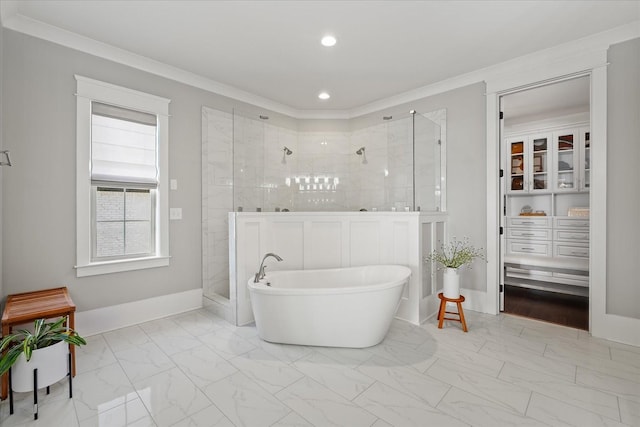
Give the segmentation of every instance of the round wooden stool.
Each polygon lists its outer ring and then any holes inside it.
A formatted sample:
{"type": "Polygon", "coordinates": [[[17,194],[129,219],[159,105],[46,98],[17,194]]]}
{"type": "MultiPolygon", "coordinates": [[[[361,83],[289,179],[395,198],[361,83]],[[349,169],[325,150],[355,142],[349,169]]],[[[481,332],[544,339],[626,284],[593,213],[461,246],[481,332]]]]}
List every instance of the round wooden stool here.
{"type": "Polygon", "coordinates": [[[465,297],[461,295],[459,298],[453,299],[444,297],[443,293],[439,293],[437,297],[441,300],[438,315],[438,328],[442,328],[443,322],[445,320],[451,320],[461,322],[463,331],[467,333],[467,328],[462,306],[461,304],[465,301],[465,297]],[[455,312],[446,311],[446,302],[456,303],[458,311],[457,313],[455,312]],[[458,315],[458,318],[446,317],[445,318],[446,314],[458,315]]]}

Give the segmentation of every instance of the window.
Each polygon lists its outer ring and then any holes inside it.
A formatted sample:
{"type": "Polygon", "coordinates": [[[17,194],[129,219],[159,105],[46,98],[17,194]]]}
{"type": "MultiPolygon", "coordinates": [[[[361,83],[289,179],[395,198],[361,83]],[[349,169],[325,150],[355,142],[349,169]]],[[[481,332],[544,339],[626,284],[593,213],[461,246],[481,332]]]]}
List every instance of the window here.
{"type": "Polygon", "coordinates": [[[77,277],[168,265],[168,231],[167,162],[168,100],[128,89],[82,77],[77,77],[77,277]]]}

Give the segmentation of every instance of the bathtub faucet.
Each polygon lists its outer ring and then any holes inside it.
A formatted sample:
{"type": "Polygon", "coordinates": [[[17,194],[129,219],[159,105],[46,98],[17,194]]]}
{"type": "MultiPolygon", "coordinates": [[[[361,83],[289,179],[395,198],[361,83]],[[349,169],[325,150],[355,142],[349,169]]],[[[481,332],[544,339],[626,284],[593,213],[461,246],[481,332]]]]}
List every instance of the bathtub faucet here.
{"type": "Polygon", "coordinates": [[[254,278],[254,283],[258,283],[260,280],[264,278],[266,274],[265,271],[266,267],[264,264],[266,259],[270,257],[276,258],[275,259],[279,262],[284,260],[279,256],[273,253],[267,253],[262,260],[259,270],[255,275],[254,278]]]}

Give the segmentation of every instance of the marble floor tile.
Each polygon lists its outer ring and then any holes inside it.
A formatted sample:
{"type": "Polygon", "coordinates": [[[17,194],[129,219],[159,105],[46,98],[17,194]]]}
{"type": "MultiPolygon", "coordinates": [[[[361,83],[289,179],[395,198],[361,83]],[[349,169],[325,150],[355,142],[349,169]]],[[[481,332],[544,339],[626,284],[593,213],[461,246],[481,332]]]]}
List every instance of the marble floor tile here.
{"type": "Polygon", "coordinates": [[[84,420],[80,423],[80,427],[125,427],[130,426],[145,427],[155,427],[156,424],[144,405],[140,399],[136,398],[128,401],[118,406],[100,413],[96,416],[84,420]]]}
{"type": "Polygon", "coordinates": [[[147,334],[168,356],[179,352],[197,347],[202,344],[196,337],[180,326],[175,321],[171,321],[167,319],[162,319],[147,323],[140,325],[147,334]]]}
{"type": "Polygon", "coordinates": [[[176,365],[154,342],[147,342],[135,347],[130,347],[125,350],[115,352],[116,358],[129,378],[133,382],[148,377],[172,368],[176,365]]]}
{"type": "Polygon", "coordinates": [[[585,410],[582,408],[570,405],[559,400],[534,392],[527,410],[527,416],[540,421],[551,426],[573,426],[577,427],[592,426],[605,426],[609,427],[618,426],[624,426],[620,422],[604,416],[585,410]]]}
{"type": "Polygon", "coordinates": [[[390,424],[394,426],[404,426],[408,427],[413,426],[420,427],[429,425],[440,426],[466,426],[467,424],[433,407],[422,400],[403,393],[395,389],[377,382],[355,399],[354,403],[390,424]]]}
{"type": "Polygon", "coordinates": [[[79,346],[75,348],[76,358],[76,373],[80,373],[115,363],[116,359],[111,349],[102,335],[86,337],[87,345],[79,346]]]}
{"type": "Polygon", "coordinates": [[[427,330],[420,328],[416,328],[412,325],[406,322],[395,319],[393,320],[387,333],[386,338],[412,346],[416,347],[431,339],[431,335],[427,330]]]}
{"type": "Polygon", "coordinates": [[[135,391],[128,377],[118,363],[117,363],[86,372],[81,374],[77,374],[73,381],[73,399],[78,417],[80,421],[97,415],[102,412],[123,404],[126,402],[137,398],[135,391]]]}
{"type": "Polygon", "coordinates": [[[460,389],[500,404],[520,414],[524,414],[531,394],[530,390],[525,387],[520,386],[506,380],[489,376],[476,372],[473,366],[464,365],[441,359],[425,372],[430,376],[460,389]]]}
{"type": "Polygon", "coordinates": [[[342,365],[330,358],[318,352],[315,351],[307,356],[293,363],[292,366],[305,375],[345,398],[351,400],[368,388],[374,381],[373,379],[356,370],[342,365]]]}
{"type": "Polygon", "coordinates": [[[226,359],[229,359],[245,353],[255,349],[255,345],[226,328],[221,328],[221,329],[198,336],[199,340],[221,356],[226,359]]]}
{"type": "MultiPolygon", "coordinates": [[[[504,363],[501,359],[488,356],[481,352],[477,352],[464,348],[458,348],[450,345],[444,342],[429,341],[417,348],[418,351],[424,351],[433,355],[437,358],[446,360],[464,365],[473,366],[476,371],[496,378],[504,363]]],[[[484,348],[488,345],[485,343],[484,348]]]]}
{"type": "Polygon", "coordinates": [[[398,366],[394,363],[378,356],[375,356],[367,362],[359,366],[357,370],[381,383],[407,394],[411,395],[420,399],[435,407],[451,387],[450,385],[423,374],[417,373],[415,370],[408,367],[398,366]]]}
{"type": "Polygon", "coordinates": [[[150,341],[149,336],[137,325],[128,327],[104,333],[102,335],[114,353],[137,347],[150,341]]]}
{"type": "Polygon", "coordinates": [[[261,349],[257,349],[228,360],[236,369],[240,371],[261,386],[270,393],[274,394],[303,377],[302,373],[293,367],[261,349]]]}
{"type": "Polygon", "coordinates": [[[457,348],[465,349],[476,352],[480,350],[485,344],[487,339],[484,333],[477,332],[471,329],[467,333],[463,332],[460,328],[455,325],[443,325],[442,329],[437,328],[437,321],[434,319],[433,323],[427,323],[421,327],[431,332],[433,340],[446,343],[457,348]]]}
{"type": "Polygon", "coordinates": [[[586,332],[519,317],[466,312],[470,332],[464,334],[454,322],[438,330],[435,318],[417,326],[395,319],[388,335],[379,345],[363,349],[334,348],[286,345],[261,341],[254,325],[237,327],[206,310],[193,311],[88,337],[89,344],[76,349],[78,374],[73,381],[74,397],[69,399],[66,379],[51,386],[51,394],[39,389],[40,420],[33,421],[32,393],[15,393],[15,414],[9,415],[8,400],[0,402],[0,424],[4,427],[42,426],[53,427],[120,426],[238,427],[242,426],[313,427],[337,426],[402,427],[413,425],[534,426],[640,426],[640,348],[591,337],[586,332]]]}
{"type": "Polygon", "coordinates": [[[33,399],[31,393],[21,393],[21,395],[29,395],[28,398],[18,399],[14,406],[14,414],[10,415],[8,403],[5,408],[0,408],[0,426],[4,427],[43,426],[41,425],[56,426],[64,426],[75,427],[79,426],[74,403],[72,399],[58,400],[45,403],[39,400],[38,411],[38,420],[34,420],[34,414],[33,399]]]}
{"type": "Polygon", "coordinates": [[[405,344],[393,341],[386,338],[382,343],[365,349],[373,355],[388,359],[394,362],[399,366],[410,367],[421,373],[427,370],[437,359],[434,354],[432,349],[423,349],[417,350],[405,344]]]}
{"type": "Polygon", "coordinates": [[[576,365],[570,364],[563,361],[553,360],[537,354],[532,354],[527,350],[511,345],[498,344],[493,342],[489,342],[481,349],[480,353],[491,360],[509,362],[536,371],[557,376],[569,381],[575,381],[576,369],[576,365]]]}
{"type": "Polygon", "coordinates": [[[313,350],[326,356],[334,360],[344,366],[354,368],[366,362],[374,356],[365,349],[339,348],[335,347],[315,347],[313,350]]]}
{"type": "Polygon", "coordinates": [[[503,405],[491,401],[471,393],[462,390],[456,387],[452,387],[437,406],[440,411],[473,426],[484,427],[511,426],[547,426],[545,424],[533,419],[527,417],[507,408],[503,405]]]}
{"type": "Polygon", "coordinates": [[[619,399],[620,412],[621,416],[621,421],[626,424],[632,426],[640,426],[640,403],[631,401],[624,399],[619,399]]]}
{"type": "Polygon", "coordinates": [[[312,427],[314,426],[296,413],[292,412],[283,418],[271,426],[273,427],[312,427]]]}
{"type": "Polygon", "coordinates": [[[193,382],[181,371],[177,367],[134,383],[137,392],[145,406],[158,426],[169,426],[210,406],[211,402],[193,382]]]}
{"type": "Polygon", "coordinates": [[[236,373],[237,369],[225,359],[220,356],[211,349],[202,343],[199,347],[194,348],[174,354],[170,357],[173,361],[189,378],[196,386],[202,388],[229,375],[236,373]]]}
{"type": "Polygon", "coordinates": [[[619,413],[617,399],[614,395],[593,388],[581,386],[571,381],[567,381],[560,378],[535,371],[507,362],[499,376],[500,379],[507,381],[521,387],[549,397],[619,421],[619,413]]]}
{"type": "Polygon", "coordinates": [[[255,335],[246,339],[246,340],[256,347],[261,349],[284,362],[291,363],[311,353],[312,348],[308,346],[302,346],[283,344],[278,344],[264,341],[255,335]]]}
{"type": "Polygon", "coordinates": [[[576,378],[576,383],[594,389],[615,395],[623,399],[635,402],[640,404],[640,382],[630,380],[584,368],[578,367],[576,378]]]}
{"type": "Polygon", "coordinates": [[[612,361],[618,362],[636,367],[640,370],[640,352],[627,350],[619,348],[610,348],[612,361]]]}
{"type": "Polygon", "coordinates": [[[268,426],[285,417],[291,411],[283,403],[242,373],[238,372],[204,388],[204,392],[210,399],[234,425],[255,427],[268,426]]]}
{"type": "Polygon", "coordinates": [[[220,329],[226,326],[227,322],[217,317],[206,310],[202,309],[173,317],[174,322],[194,336],[199,336],[220,329]]]}
{"type": "Polygon", "coordinates": [[[198,427],[202,426],[215,427],[234,427],[234,424],[213,404],[206,408],[192,415],[173,425],[173,427],[198,427]]]}
{"type": "Polygon", "coordinates": [[[374,415],[349,401],[310,378],[305,377],[276,394],[275,397],[285,404],[313,425],[327,427],[331,426],[340,427],[344,426],[357,427],[371,426],[377,419],[374,415]]]}
{"type": "Polygon", "coordinates": [[[630,380],[640,383],[640,367],[623,361],[613,360],[609,358],[601,357],[586,352],[579,348],[575,348],[568,345],[548,344],[545,353],[545,357],[551,359],[567,363],[573,363],[579,367],[630,380]]]}

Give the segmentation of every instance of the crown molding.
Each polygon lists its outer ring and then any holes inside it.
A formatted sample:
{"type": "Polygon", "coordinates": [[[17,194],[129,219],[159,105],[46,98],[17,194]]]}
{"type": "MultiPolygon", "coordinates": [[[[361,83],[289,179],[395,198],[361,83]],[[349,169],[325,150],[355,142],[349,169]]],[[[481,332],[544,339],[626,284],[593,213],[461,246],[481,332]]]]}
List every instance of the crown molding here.
{"type": "Polygon", "coordinates": [[[5,18],[3,24],[5,28],[45,40],[86,53],[122,64],[156,75],[246,103],[286,115],[295,117],[298,111],[285,105],[274,101],[198,75],[169,65],[87,37],[17,14],[5,18]]]}
{"type": "Polygon", "coordinates": [[[1,7],[2,25],[6,28],[119,63],[172,80],[297,119],[319,120],[324,119],[339,119],[346,120],[400,105],[479,82],[487,82],[487,93],[496,92],[508,87],[513,89],[522,78],[517,76],[531,66],[538,68],[538,76],[540,67],[548,67],[551,79],[563,70],[557,64],[569,64],[568,57],[576,60],[568,66],[568,70],[585,69],[606,65],[602,59],[606,54],[606,49],[612,44],[640,37],[640,20],[609,30],[526,55],[507,61],[444,80],[351,109],[345,110],[299,110],[286,105],[157,61],[24,16],[18,13],[16,2],[3,1],[1,7]]]}

